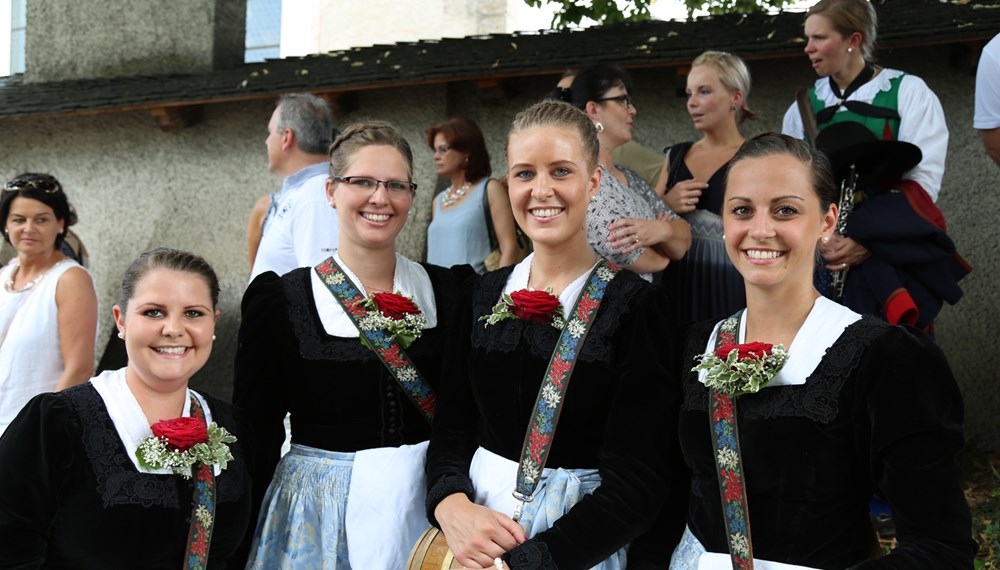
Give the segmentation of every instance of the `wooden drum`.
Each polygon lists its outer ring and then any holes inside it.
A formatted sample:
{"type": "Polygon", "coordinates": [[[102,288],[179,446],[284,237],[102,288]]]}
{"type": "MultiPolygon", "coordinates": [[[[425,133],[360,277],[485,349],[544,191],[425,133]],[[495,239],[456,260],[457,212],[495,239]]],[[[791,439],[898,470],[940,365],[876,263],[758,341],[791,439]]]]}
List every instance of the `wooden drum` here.
{"type": "Polygon", "coordinates": [[[455,559],[453,554],[448,547],[444,534],[437,527],[430,527],[420,537],[411,552],[406,566],[407,570],[441,570],[460,569],[461,567],[455,559]]]}

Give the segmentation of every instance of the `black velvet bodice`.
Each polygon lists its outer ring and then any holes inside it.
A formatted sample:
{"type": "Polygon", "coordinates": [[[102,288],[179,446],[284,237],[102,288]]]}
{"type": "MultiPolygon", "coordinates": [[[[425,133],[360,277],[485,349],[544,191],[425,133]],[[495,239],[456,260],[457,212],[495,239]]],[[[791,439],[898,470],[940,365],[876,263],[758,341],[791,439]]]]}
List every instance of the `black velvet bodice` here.
{"type": "MultiPolygon", "coordinates": [[[[589,568],[627,544],[651,523],[669,490],[678,488],[672,477],[671,458],[676,458],[676,412],[680,397],[676,382],[670,374],[676,359],[670,345],[674,322],[662,292],[628,271],[623,271],[611,282],[580,353],[570,383],[546,467],[598,468],[603,484],[554,523],[553,527],[511,551],[508,562],[515,568],[589,568]]],[[[431,521],[438,501],[457,491],[475,496],[467,471],[477,445],[517,462],[531,412],[560,331],[548,324],[512,318],[487,327],[479,318],[487,314],[499,299],[511,268],[484,275],[473,298],[471,311],[460,317],[448,350],[438,416],[428,452],[428,511],[431,521]]]]}
{"type": "MultiPolygon", "coordinates": [[[[741,396],[736,402],[754,554],[758,558],[823,569],[864,568],[970,568],[975,546],[971,539],[970,515],[962,493],[956,455],[963,445],[961,396],[943,354],[926,335],[867,317],[848,327],[804,384],[765,388],[756,394],[741,396]],[[876,494],[890,501],[900,546],[891,555],[879,560],[869,560],[876,549],[874,532],[869,518],[868,502],[876,494]]],[[[683,380],[684,399],[680,416],[680,434],[685,460],[692,472],[687,525],[710,552],[728,552],[706,408],[708,392],[692,371],[683,380]]],[[[714,322],[694,326],[687,340],[683,362],[692,362],[695,355],[704,352],[714,322]]]]}
{"type": "MultiPolygon", "coordinates": [[[[0,567],[32,568],[181,569],[190,519],[193,482],[174,475],[147,474],[138,472],[129,458],[134,451],[125,449],[97,389],[88,383],[59,393],[45,394],[32,398],[0,440],[0,567]]],[[[238,441],[230,446],[235,458],[216,479],[217,491],[215,523],[209,554],[209,568],[225,568],[250,525],[250,478],[242,447],[248,442],[247,434],[234,419],[228,404],[206,396],[214,421],[235,435],[238,441]]]]}

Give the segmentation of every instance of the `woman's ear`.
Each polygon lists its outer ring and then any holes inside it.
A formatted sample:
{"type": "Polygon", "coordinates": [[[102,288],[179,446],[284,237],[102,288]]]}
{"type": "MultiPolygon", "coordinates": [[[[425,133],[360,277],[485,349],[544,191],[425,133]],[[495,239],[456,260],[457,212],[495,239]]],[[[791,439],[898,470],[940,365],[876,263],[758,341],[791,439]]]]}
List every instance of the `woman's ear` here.
{"type": "Polygon", "coordinates": [[[118,330],[120,334],[124,333],[125,327],[125,316],[122,310],[119,305],[114,305],[112,310],[114,319],[118,330]]]}
{"type": "Polygon", "coordinates": [[[327,199],[328,202],[332,208],[336,209],[334,193],[336,182],[331,178],[327,178],[325,183],[325,187],[327,199]]]}
{"type": "Polygon", "coordinates": [[[831,203],[823,217],[822,237],[830,238],[835,230],[838,218],[839,212],[837,204],[831,203]]]}

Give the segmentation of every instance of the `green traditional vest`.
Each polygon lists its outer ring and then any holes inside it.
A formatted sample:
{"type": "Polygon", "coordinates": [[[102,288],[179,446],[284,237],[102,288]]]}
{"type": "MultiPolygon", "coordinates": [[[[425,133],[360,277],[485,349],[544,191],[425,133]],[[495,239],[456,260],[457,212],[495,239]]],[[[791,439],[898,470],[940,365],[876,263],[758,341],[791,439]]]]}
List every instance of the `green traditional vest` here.
{"type": "MultiPolygon", "coordinates": [[[[899,119],[888,119],[864,116],[850,110],[845,109],[837,111],[831,120],[819,126],[821,130],[826,127],[833,124],[846,121],[858,122],[868,128],[879,140],[898,140],[899,119]],[[891,139],[886,136],[886,126],[891,132],[891,139]]],[[[870,103],[875,106],[898,110],[898,98],[899,88],[905,73],[890,80],[891,88],[887,91],[879,91],[870,103]]],[[[814,114],[827,107],[826,103],[816,97],[815,86],[809,89],[810,98],[814,114]]]]}

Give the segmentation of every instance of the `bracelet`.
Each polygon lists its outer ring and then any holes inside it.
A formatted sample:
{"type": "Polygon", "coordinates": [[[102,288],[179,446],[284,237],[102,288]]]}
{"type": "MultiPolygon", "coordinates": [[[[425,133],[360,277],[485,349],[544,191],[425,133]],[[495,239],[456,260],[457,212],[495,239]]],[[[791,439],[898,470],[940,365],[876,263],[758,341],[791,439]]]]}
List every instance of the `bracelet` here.
{"type": "Polygon", "coordinates": [[[495,565],[496,570],[504,570],[504,565],[503,561],[500,557],[496,557],[493,561],[494,567],[495,565]]]}

